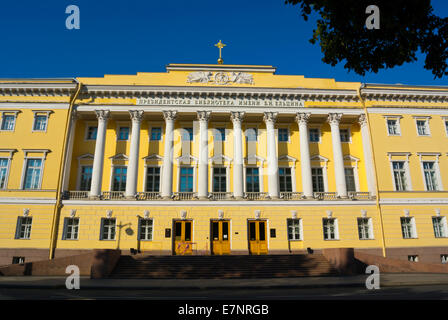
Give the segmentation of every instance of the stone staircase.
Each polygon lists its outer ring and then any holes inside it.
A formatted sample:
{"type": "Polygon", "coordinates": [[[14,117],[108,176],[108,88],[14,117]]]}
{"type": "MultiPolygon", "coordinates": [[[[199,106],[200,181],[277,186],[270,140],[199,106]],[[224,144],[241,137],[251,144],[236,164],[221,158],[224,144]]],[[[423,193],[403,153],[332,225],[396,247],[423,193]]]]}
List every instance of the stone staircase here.
{"type": "Polygon", "coordinates": [[[171,256],[125,255],[121,256],[115,268],[110,275],[110,278],[133,279],[226,279],[275,278],[319,276],[334,276],[339,274],[334,267],[320,254],[299,254],[295,255],[268,255],[254,256],[250,255],[208,256],[171,256]]]}

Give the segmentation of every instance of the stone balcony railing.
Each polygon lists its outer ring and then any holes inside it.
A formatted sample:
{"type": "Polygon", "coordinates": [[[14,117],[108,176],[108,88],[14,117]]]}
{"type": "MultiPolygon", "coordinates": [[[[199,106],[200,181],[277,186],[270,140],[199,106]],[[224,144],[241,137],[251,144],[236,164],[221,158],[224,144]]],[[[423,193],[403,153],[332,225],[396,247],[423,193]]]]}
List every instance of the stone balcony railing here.
{"type": "Polygon", "coordinates": [[[304,195],[303,192],[280,192],[280,198],[284,200],[302,200],[304,199],[304,195]]]}

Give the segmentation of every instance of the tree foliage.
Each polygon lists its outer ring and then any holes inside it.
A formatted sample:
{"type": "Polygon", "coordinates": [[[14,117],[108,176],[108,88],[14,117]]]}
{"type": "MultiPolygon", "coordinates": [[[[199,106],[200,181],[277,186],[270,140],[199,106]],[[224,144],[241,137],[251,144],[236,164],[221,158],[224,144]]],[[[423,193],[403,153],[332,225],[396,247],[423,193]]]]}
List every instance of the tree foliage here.
{"type": "Polygon", "coordinates": [[[318,15],[317,24],[310,42],[314,44],[319,41],[324,57],[322,61],[333,66],[345,60],[345,68],[363,76],[367,72],[377,72],[381,69],[394,67],[417,60],[416,54],[420,50],[425,56],[424,68],[432,71],[436,79],[448,76],[448,18],[442,18],[434,14],[430,0],[285,0],[285,3],[300,7],[301,14],[306,21],[313,13],[318,15]],[[369,30],[366,26],[366,19],[370,14],[366,14],[366,8],[370,5],[377,5],[380,11],[380,28],[369,30]]]}

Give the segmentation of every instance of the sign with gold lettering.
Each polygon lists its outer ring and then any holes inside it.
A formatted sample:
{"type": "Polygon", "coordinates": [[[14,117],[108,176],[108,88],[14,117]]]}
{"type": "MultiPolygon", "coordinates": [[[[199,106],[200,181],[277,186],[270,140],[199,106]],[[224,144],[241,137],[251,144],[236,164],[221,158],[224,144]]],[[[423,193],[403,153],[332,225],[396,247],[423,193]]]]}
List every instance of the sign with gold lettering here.
{"type": "Polygon", "coordinates": [[[235,107],[297,107],[301,108],[304,107],[304,100],[275,99],[250,99],[228,98],[138,98],[136,105],[157,106],[202,106],[235,107]]]}

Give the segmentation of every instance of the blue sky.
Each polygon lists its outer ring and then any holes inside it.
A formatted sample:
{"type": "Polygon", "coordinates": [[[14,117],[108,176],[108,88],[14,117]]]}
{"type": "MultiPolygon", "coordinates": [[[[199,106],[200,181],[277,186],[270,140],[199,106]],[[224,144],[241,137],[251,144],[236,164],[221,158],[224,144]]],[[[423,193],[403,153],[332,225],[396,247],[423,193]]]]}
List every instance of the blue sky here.
{"type": "MultiPolygon", "coordinates": [[[[309,77],[334,78],[339,81],[357,81],[373,83],[393,83],[435,85],[448,85],[448,78],[435,80],[431,72],[423,69],[423,57],[416,63],[381,71],[377,74],[368,74],[364,77],[346,71],[341,64],[335,67],[323,64],[320,46],[309,44],[314,24],[303,21],[297,8],[284,4],[284,0],[233,0],[219,1],[207,0],[173,1],[161,0],[156,1],[132,0],[121,1],[109,0],[48,0],[44,1],[26,0],[4,0],[0,5],[0,25],[2,32],[2,44],[0,52],[0,78],[17,77],[25,78],[76,77],[97,77],[106,74],[134,74],[138,72],[164,72],[168,63],[216,63],[218,51],[213,45],[220,39],[228,46],[223,49],[224,64],[251,64],[272,65],[277,67],[277,74],[294,74],[309,77]],[[81,30],[69,30],[65,28],[66,7],[72,4],[79,6],[81,14],[81,30]]],[[[435,12],[444,17],[448,16],[448,2],[443,0],[432,0],[435,12]]]]}

